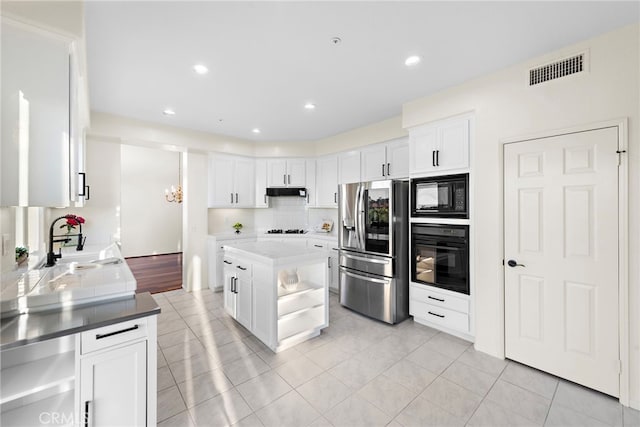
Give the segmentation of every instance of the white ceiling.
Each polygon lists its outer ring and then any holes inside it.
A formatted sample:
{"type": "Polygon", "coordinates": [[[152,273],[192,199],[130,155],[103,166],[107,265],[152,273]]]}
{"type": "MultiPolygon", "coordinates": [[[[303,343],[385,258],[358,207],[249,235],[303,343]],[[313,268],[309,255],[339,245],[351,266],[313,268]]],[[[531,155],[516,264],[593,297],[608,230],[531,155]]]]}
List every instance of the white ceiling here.
{"type": "Polygon", "coordinates": [[[293,141],[316,140],[401,114],[402,104],[501,68],[639,20],[639,2],[627,2],[309,2],[134,2],[90,1],[86,3],[86,23],[91,110],[257,141],[293,141]],[[404,66],[404,59],[413,53],[422,56],[422,62],[412,70],[404,66]],[[203,76],[193,73],[192,66],[197,63],[205,64],[211,72],[203,76]],[[316,111],[307,111],[302,106],[309,101],[317,105],[316,111]],[[161,114],[165,108],[175,109],[175,117],[161,114]],[[343,40],[338,46],[330,42],[335,35],[343,40]],[[262,132],[258,135],[251,133],[257,126],[262,132]]]}

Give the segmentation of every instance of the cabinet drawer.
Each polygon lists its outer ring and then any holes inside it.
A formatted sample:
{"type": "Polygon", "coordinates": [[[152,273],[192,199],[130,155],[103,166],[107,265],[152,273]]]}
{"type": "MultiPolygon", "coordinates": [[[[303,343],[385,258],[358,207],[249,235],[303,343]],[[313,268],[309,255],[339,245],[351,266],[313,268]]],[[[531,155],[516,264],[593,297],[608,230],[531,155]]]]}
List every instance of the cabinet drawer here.
{"type": "Polygon", "coordinates": [[[86,354],[91,352],[123,343],[139,339],[146,338],[148,334],[147,327],[147,322],[146,317],[102,327],[81,333],[81,354],[86,354]]]}
{"type": "Polygon", "coordinates": [[[465,333],[470,333],[469,316],[466,314],[436,306],[410,299],[410,314],[416,317],[424,319],[432,323],[436,324],[465,333]]]}
{"type": "Polygon", "coordinates": [[[469,302],[467,299],[454,297],[446,294],[430,290],[429,288],[421,286],[411,285],[410,290],[410,298],[427,304],[444,308],[468,314],[469,312],[469,302]]]}

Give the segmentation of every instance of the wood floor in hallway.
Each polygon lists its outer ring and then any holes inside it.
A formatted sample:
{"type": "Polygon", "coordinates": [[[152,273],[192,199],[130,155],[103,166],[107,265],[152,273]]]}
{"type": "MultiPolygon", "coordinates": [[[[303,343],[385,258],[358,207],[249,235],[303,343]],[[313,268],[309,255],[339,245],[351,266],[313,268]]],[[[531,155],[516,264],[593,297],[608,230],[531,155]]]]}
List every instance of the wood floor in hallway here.
{"type": "Polygon", "coordinates": [[[126,258],[126,261],[130,268],[137,282],[137,293],[144,292],[156,293],[182,288],[182,253],[174,253],[172,254],[165,254],[126,258]]]}

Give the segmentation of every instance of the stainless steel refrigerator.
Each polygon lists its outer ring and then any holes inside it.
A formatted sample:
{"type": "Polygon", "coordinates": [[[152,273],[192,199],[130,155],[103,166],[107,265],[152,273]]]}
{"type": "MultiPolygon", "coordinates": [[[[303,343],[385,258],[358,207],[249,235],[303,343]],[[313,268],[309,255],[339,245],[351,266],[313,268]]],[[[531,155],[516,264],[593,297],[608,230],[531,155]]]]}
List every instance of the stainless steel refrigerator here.
{"type": "Polygon", "coordinates": [[[408,191],[409,185],[408,181],[386,180],[341,185],[339,191],[340,196],[339,215],[340,271],[339,288],[339,298],[340,304],[365,315],[394,325],[409,316],[408,265],[408,191]]]}

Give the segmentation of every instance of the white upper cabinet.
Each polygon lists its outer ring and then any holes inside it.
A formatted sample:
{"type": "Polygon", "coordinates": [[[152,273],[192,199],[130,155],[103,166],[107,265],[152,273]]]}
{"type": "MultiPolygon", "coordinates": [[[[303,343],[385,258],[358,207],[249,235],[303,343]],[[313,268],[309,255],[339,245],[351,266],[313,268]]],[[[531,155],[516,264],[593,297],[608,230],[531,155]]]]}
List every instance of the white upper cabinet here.
{"type": "Polygon", "coordinates": [[[338,168],[339,172],[338,177],[339,184],[346,183],[360,182],[360,174],[361,176],[360,167],[360,151],[354,151],[356,150],[342,153],[338,157],[338,168]]]}
{"type": "Polygon", "coordinates": [[[463,169],[469,169],[470,125],[471,120],[469,116],[465,116],[441,121],[410,129],[410,138],[409,142],[410,150],[410,174],[418,174],[463,169]]]}
{"type": "Polygon", "coordinates": [[[255,208],[269,208],[268,197],[266,193],[267,183],[267,163],[266,159],[255,159],[255,173],[256,177],[255,184],[255,208]]]}
{"type": "Polygon", "coordinates": [[[338,184],[338,156],[332,155],[317,159],[316,164],[316,183],[315,187],[316,191],[316,207],[328,207],[332,208],[338,206],[337,200],[338,184]]]}
{"type": "Polygon", "coordinates": [[[250,158],[217,154],[209,154],[209,188],[208,207],[254,207],[256,199],[255,184],[255,173],[254,160],[250,158]]]}
{"type": "Polygon", "coordinates": [[[316,160],[306,160],[306,190],[307,194],[306,199],[307,206],[311,207],[315,207],[317,204],[317,191],[316,168],[316,160]]]}
{"type": "Polygon", "coordinates": [[[23,26],[16,26],[3,20],[1,33],[2,89],[2,108],[1,181],[2,185],[1,206],[29,206],[64,207],[70,205],[69,136],[70,99],[69,86],[69,43],[53,36],[49,36],[23,26]]]}
{"type": "Polygon", "coordinates": [[[268,175],[268,187],[304,187],[305,185],[306,174],[305,167],[305,159],[267,159],[268,175]]]}
{"type": "Polygon", "coordinates": [[[409,146],[406,138],[402,138],[361,149],[361,177],[362,181],[366,181],[386,179],[407,178],[409,174],[409,146]]]}

